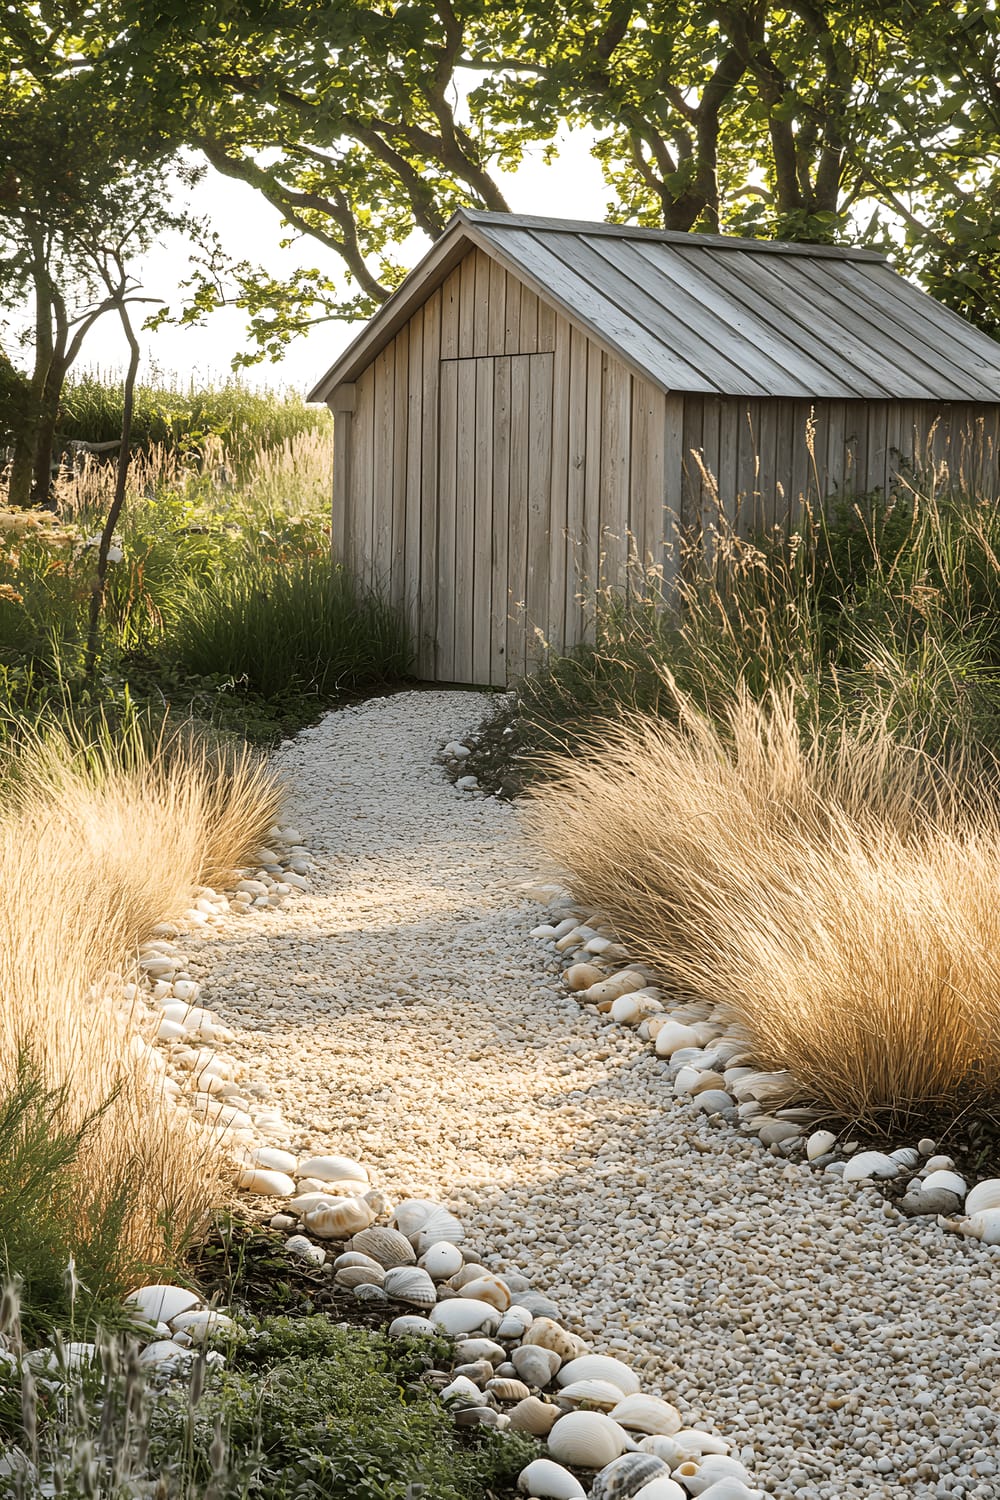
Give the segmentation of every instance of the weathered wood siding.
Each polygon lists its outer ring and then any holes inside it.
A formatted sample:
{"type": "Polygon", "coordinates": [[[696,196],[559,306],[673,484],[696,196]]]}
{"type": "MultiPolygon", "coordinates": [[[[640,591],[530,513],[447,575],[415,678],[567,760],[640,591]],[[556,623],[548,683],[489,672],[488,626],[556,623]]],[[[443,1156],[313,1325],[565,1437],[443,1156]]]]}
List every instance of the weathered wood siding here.
{"type": "Polygon", "coordinates": [[[669,585],[677,568],[678,537],[724,516],[744,531],[795,517],[802,501],[888,488],[900,469],[947,466],[974,488],[997,489],[998,406],[901,401],[807,400],[663,393],[552,308],[481,249],[463,258],[351,385],[334,390],[336,460],[333,525],[334,551],[365,583],[380,586],[405,613],[417,645],[419,675],[432,680],[502,685],[539,659],[546,646],[562,649],[588,637],[597,589],[631,587],[642,577],[669,585]]]}

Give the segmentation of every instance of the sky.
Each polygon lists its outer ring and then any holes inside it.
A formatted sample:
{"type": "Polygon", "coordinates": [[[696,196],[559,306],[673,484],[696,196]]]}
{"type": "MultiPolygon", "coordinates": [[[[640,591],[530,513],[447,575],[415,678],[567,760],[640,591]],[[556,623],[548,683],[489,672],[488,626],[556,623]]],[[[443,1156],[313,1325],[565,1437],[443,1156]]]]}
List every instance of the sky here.
{"type": "MultiPolygon", "coordinates": [[[[308,237],[284,250],[278,242],[287,235],[277,211],[249,186],[225,177],[211,169],[190,197],[192,211],[208,218],[235,259],[250,259],[277,276],[298,265],[340,272],[341,262],[319,242],[308,237]]],[[[512,174],[501,174],[499,179],[513,212],[595,220],[604,219],[608,193],[598,165],[589,154],[589,134],[580,131],[563,139],[558,159],[548,166],[541,161],[541,147],[512,174]]],[[[231,376],[231,356],[246,345],[244,313],[234,307],[214,312],[202,327],[164,328],[142,335],[145,374],[154,370],[218,384],[231,376]]],[[[249,384],[296,389],[305,394],[358,332],[361,324],[326,323],[296,340],[279,363],[266,361],[243,372],[240,377],[249,384]]],[[[178,236],[137,263],[144,293],[177,304],[177,286],[187,273],[186,247],[178,236]]],[[[80,356],[79,369],[99,369],[111,375],[120,371],[128,355],[116,318],[108,317],[95,325],[80,356]]],[[[429,243],[416,234],[408,245],[414,264],[429,243]]]]}

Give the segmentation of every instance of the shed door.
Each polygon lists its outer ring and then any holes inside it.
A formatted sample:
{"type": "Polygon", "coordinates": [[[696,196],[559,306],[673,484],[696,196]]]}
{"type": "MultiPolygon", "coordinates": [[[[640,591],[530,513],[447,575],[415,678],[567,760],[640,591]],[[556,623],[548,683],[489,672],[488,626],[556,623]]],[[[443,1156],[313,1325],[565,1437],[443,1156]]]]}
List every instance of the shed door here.
{"type": "Polygon", "coordinates": [[[439,427],[440,444],[437,567],[436,680],[503,686],[541,653],[537,630],[546,633],[552,452],[553,354],[535,354],[441,360],[439,427]]]}

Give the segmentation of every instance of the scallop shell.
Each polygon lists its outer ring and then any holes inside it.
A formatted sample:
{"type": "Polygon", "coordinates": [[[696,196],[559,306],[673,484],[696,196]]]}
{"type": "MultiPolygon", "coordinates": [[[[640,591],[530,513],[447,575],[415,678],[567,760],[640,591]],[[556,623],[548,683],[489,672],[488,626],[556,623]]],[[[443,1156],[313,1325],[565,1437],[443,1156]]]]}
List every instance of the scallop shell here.
{"type": "Polygon", "coordinates": [[[638,1490],[633,1500],[686,1500],[686,1493],[677,1482],[667,1475],[660,1475],[638,1490]]]}
{"type": "Polygon", "coordinates": [[[519,1376],[531,1386],[539,1389],[549,1385],[559,1367],[561,1359],[556,1351],[540,1346],[536,1346],[526,1343],[513,1351],[511,1358],[519,1376]]]}
{"type": "Polygon", "coordinates": [[[404,1302],[422,1309],[429,1309],[435,1306],[437,1299],[436,1287],[427,1273],[415,1266],[398,1266],[387,1270],[384,1274],[383,1288],[390,1299],[404,1302]]]}
{"type": "Polygon", "coordinates": [[[392,1215],[392,1226],[408,1237],[418,1232],[432,1211],[441,1206],[429,1200],[407,1199],[397,1205],[392,1215]]]}
{"type": "Polygon", "coordinates": [[[491,1305],[476,1300],[458,1297],[437,1303],[432,1314],[432,1321],[447,1333],[458,1336],[481,1330],[491,1331],[497,1326],[499,1319],[497,1312],[491,1305]]]}
{"type": "Polygon", "coordinates": [[[297,1175],[301,1177],[310,1177],[330,1182],[353,1181],[367,1184],[369,1180],[368,1173],[362,1165],[350,1158],[335,1156],[321,1156],[300,1162],[297,1175]]]}
{"type": "Polygon", "coordinates": [[[540,1400],[534,1396],[529,1396],[510,1410],[511,1429],[526,1432],[539,1437],[546,1437],[554,1424],[562,1416],[559,1410],[554,1404],[540,1400]]]}
{"type": "Polygon", "coordinates": [[[593,1379],[607,1381],[619,1388],[624,1396],[636,1394],[640,1389],[640,1381],[631,1369],[621,1361],[608,1356],[588,1354],[571,1360],[560,1369],[557,1378],[560,1387],[582,1379],[593,1379]]]}
{"type": "Polygon", "coordinates": [[[419,1263],[435,1281],[445,1280],[459,1272],[463,1264],[463,1255],[458,1247],[446,1241],[440,1241],[428,1249],[420,1258],[419,1263]]]}
{"type": "Polygon", "coordinates": [[[1000,1209],[983,1209],[970,1216],[962,1225],[963,1231],[979,1239],[984,1243],[989,1245],[1000,1244],[1000,1209]]]}
{"type": "Polygon", "coordinates": [[[375,1217],[369,1205],[361,1198],[346,1198],[314,1210],[304,1216],[304,1223],[311,1233],[323,1238],[344,1239],[369,1226],[375,1217]]]}
{"type": "Polygon", "coordinates": [[[406,1236],[391,1228],[375,1225],[355,1235],[351,1243],[352,1250],[368,1255],[386,1270],[414,1264],[416,1259],[412,1246],[406,1236]]]}
{"type": "Polygon", "coordinates": [[[500,1312],[505,1312],[511,1304],[511,1293],[505,1282],[496,1276],[488,1275],[464,1282],[461,1288],[461,1296],[488,1302],[500,1312]]]}
{"type": "Polygon", "coordinates": [[[1000,1207],[1000,1178],[989,1178],[981,1181],[970,1189],[965,1200],[965,1213],[971,1215],[986,1210],[1000,1207]]]}
{"type": "Polygon", "coordinates": [[[465,1230],[460,1221],[446,1209],[438,1208],[429,1216],[420,1230],[413,1238],[418,1254],[423,1254],[434,1245],[441,1242],[447,1242],[451,1244],[459,1244],[465,1238],[465,1230]]]}
{"type": "Polygon", "coordinates": [[[577,1408],[609,1412],[622,1401],[622,1394],[620,1389],[609,1382],[592,1379],[577,1380],[562,1388],[559,1393],[559,1401],[567,1401],[577,1408]]]}
{"type": "Polygon", "coordinates": [[[474,1261],[466,1263],[463,1257],[463,1265],[450,1277],[450,1285],[458,1291],[468,1282],[490,1274],[488,1268],[474,1261]]]}
{"type": "Polygon", "coordinates": [[[565,1330],[551,1318],[541,1316],[534,1319],[524,1338],[524,1345],[536,1345],[543,1348],[550,1349],[559,1355],[561,1361],[573,1361],[586,1353],[586,1345],[583,1340],[565,1330]]]}
{"type": "Polygon", "coordinates": [[[596,1479],[590,1493],[592,1500],[629,1500],[654,1479],[661,1477],[669,1478],[669,1469],[662,1460],[644,1452],[624,1454],[605,1466],[596,1479]]]}
{"type": "Polygon", "coordinates": [[[623,1430],[609,1417],[597,1411],[576,1411],[565,1415],[556,1422],[548,1435],[548,1450],[556,1460],[581,1468],[601,1469],[625,1452],[628,1440],[623,1430]]]}
{"type": "Polygon", "coordinates": [[[642,1438],[638,1444],[641,1451],[650,1453],[662,1459],[670,1469],[676,1468],[685,1458],[684,1450],[673,1437],[659,1434],[642,1438]]]}
{"type": "Polygon", "coordinates": [[[532,1399],[528,1388],[521,1380],[510,1378],[492,1378],[487,1380],[485,1389],[499,1402],[519,1402],[532,1399]]]}
{"type": "Polygon", "coordinates": [[[676,1472],[691,1496],[699,1496],[723,1480],[735,1480],[745,1487],[749,1485],[750,1477],[744,1466],[737,1460],[729,1456],[710,1454],[700,1460],[682,1464],[676,1472]]]}
{"type": "Polygon", "coordinates": [[[706,1433],[698,1429],[689,1429],[685,1428],[673,1435],[673,1440],[681,1450],[684,1458],[698,1458],[707,1454],[727,1454],[728,1446],[725,1440],[713,1434],[706,1433]]]}
{"type": "Polygon", "coordinates": [[[611,1413],[614,1420],[627,1430],[640,1432],[650,1435],[656,1434],[669,1436],[682,1429],[683,1423],[680,1412],[671,1404],[657,1397],[640,1393],[627,1396],[616,1404],[611,1413]]]}
{"type": "Polygon", "coordinates": [[[747,1485],[735,1476],[727,1476],[720,1479],[701,1492],[701,1500],[763,1500],[762,1492],[747,1485]]]}
{"type": "Polygon", "coordinates": [[[429,1319],[415,1315],[404,1315],[393,1320],[388,1327],[388,1335],[395,1337],[436,1335],[439,1331],[429,1319]]]}
{"type": "Polygon", "coordinates": [[[353,1288],[353,1294],[358,1301],[372,1303],[386,1303],[388,1299],[383,1289],[371,1283],[364,1283],[353,1288]]]}
{"type": "Polygon", "coordinates": [[[848,1160],[842,1179],[845,1183],[856,1182],[872,1179],[888,1179],[897,1175],[900,1169],[897,1163],[884,1153],[876,1151],[858,1152],[848,1160]]]}
{"type": "Polygon", "coordinates": [[[940,1169],[928,1174],[922,1181],[921,1191],[944,1190],[955,1194],[960,1198],[966,1197],[967,1185],[964,1179],[956,1172],[946,1169],[940,1169]]]}
{"type": "Polygon", "coordinates": [[[348,1288],[354,1288],[360,1285],[367,1284],[379,1286],[383,1284],[385,1274],[381,1267],[373,1266],[368,1267],[353,1265],[336,1270],[335,1279],[336,1284],[348,1288]]]}
{"type": "Polygon", "coordinates": [[[536,1459],[520,1473],[517,1481],[519,1490],[540,1500],[586,1500],[585,1492],[578,1480],[563,1467],[547,1459],[536,1459]]]}
{"type": "Polygon", "coordinates": [[[385,1269],[370,1256],[352,1250],[341,1253],[333,1261],[335,1272],[350,1267],[363,1267],[381,1272],[385,1269]]]}

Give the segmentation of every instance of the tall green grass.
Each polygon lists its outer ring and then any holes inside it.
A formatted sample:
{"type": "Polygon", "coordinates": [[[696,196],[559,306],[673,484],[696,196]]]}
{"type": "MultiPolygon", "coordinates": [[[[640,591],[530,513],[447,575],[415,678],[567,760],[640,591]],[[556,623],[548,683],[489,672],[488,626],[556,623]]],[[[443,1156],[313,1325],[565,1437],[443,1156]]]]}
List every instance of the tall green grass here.
{"type": "Polygon", "coordinates": [[[375,595],[362,592],[343,569],[328,560],[304,557],[277,565],[247,563],[218,580],[214,588],[190,594],[172,633],[170,651],[179,670],[197,676],[226,676],[245,691],[273,701],[295,693],[315,694],[320,699],[362,691],[404,677],[410,668],[411,646],[397,612],[375,595]]]}

